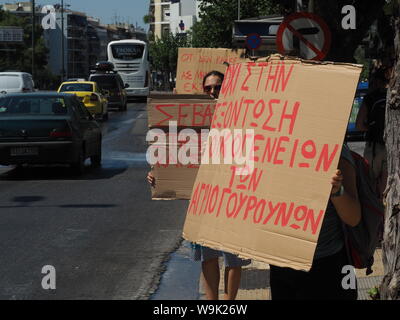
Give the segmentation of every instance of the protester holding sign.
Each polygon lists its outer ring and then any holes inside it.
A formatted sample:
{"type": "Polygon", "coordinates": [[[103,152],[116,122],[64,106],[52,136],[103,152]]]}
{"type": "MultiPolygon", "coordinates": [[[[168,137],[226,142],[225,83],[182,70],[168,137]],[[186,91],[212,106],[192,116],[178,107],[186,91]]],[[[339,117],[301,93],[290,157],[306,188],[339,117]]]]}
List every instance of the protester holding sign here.
{"type": "Polygon", "coordinates": [[[357,226],[361,218],[361,212],[356,183],[356,174],[353,166],[352,156],[347,146],[343,146],[341,157],[339,163],[339,169],[332,178],[332,191],[319,236],[312,266],[309,272],[300,271],[289,268],[271,266],[270,278],[271,294],[272,300],[316,300],[320,299],[327,300],[357,300],[357,285],[350,288],[344,288],[342,281],[346,275],[343,271],[343,267],[350,264],[346,251],[342,224],[344,223],[352,227],[357,226]]]}
{"type": "MultiPolygon", "coordinates": [[[[220,280],[219,257],[223,255],[225,264],[224,281],[224,296],[225,300],[235,300],[240,285],[242,266],[250,264],[251,260],[244,260],[233,254],[225,252],[194,244],[192,244],[194,261],[202,261],[202,271],[205,284],[205,292],[208,300],[219,300],[219,284],[220,280]]],[[[224,77],[223,73],[214,70],[205,75],[202,83],[204,92],[208,94],[215,99],[218,99],[224,77]]],[[[155,185],[156,181],[151,172],[149,172],[147,178],[148,182],[153,186],[155,185]]]]}
{"type": "Polygon", "coordinates": [[[273,55],[264,59],[231,65],[226,72],[214,113],[204,155],[221,157],[223,161],[202,162],[198,171],[186,217],[183,233],[184,239],[208,247],[236,254],[240,257],[267,263],[271,266],[271,290],[273,299],[310,299],[315,298],[352,299],[356,297],[355,283],[347,292],[341,285],[348,269],[343,273],[343,267],[351,264],[345,249],[345,235],[342,228],[354,230],[360,221],[361,209],[356,187],[356,176],[350,152],[342,143],[362,66],[349,64],[323,63],[273,55]]]}

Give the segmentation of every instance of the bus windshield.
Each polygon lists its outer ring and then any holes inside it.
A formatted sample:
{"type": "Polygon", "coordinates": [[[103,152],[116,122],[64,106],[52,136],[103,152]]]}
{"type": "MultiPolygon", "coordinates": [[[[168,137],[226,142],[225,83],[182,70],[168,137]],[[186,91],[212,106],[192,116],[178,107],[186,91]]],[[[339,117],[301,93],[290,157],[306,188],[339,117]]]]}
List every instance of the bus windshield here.
{"type": "Polygon", "coordinates": [[[144,45],[138,44],[115,44],[111,46],[114,59],[123,60],[125,61],[130,60],[141,59],[143,56],[144,49],[144,45]]]}

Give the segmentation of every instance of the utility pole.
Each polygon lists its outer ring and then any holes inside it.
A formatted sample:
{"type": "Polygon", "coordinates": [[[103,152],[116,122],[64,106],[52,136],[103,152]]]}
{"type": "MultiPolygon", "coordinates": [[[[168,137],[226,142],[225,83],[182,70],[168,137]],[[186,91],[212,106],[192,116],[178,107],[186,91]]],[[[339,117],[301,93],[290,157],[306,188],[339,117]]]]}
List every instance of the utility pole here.
{"type": "Polygon", "coordinates": [[[303,1],[301,0],[297,0],[296,3],[296,12],[299,12],[303,11],[303,1]]]}
{"type": "Polygon", "coordinates": [[[34,80],[35,66],[35,0],[31,0],[32,19],[32,64],[31,71],[32,77],[34,80]]]}
{"type": "Polygon", "coordinates": [[[61,80],[64,81],[65,73],[65,62],[64,43],[64,0],[61,0],[61,48],[62,52],[61,56],[62,60],[62,71],[61,80]]]}

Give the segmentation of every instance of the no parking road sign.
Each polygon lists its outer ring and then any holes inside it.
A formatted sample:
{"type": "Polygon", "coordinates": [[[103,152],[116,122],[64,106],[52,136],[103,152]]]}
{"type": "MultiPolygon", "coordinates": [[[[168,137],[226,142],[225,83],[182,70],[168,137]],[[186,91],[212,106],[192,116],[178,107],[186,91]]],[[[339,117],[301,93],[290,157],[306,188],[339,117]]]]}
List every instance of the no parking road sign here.
{"type": "Polygon", "coordinates": [[[252,33],[252,34],[247,35],[246,40],[246,46],[251,50],[255,50],[259,48],[261,46],[262,42],[260,35],[256,33],[252,33]]]}
{"type": "Polygon", "coordinates": [[[284,19],[278,30],[276,39],[278,51],[284,55],[297,50],[300,56],[305,59],[316,60],[322,60],[327,54],[330,48],[331,40],[331,33],[326,23],[319,17],[313,14],[305,12],[299,12],[290,15],[284,19]]]}

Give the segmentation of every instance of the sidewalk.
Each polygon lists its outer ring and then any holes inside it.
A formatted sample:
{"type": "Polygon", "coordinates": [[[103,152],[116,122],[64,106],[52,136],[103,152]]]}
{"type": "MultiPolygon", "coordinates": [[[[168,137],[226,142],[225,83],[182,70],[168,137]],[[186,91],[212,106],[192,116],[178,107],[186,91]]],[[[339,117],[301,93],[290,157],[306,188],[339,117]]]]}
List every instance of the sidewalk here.
{"type": "MultiPolygon", "coordinates": [[[[264,263],[253,261],[251,264],[243,268],[242,274],[241,285],[238,293],[237,300],[270,300],[269,273],[269,265],[264,263]]],[[[373,273],[367,277],[365,274],[365,269],[361,270],[356,269],[356,274],[358,281],[358,300],[371,300],[367,292],[372,288],[376,286],[379,287],[379,286],[384,274],[382,260],[382,254],[381,249],[377,249],[374,256],[375,260],[374,266],[372,267],[373,273]]],[[[223,279],[224,279],[223,272],[224,268],[221,268],[220,296],[221,298],[223,295],[224,286],[223,279]]],[[[204,289],[202,283],[202,277],[200,277],[200,282],[199,286],[200,294],[200,299],[205,299],[204,289]]]]}

